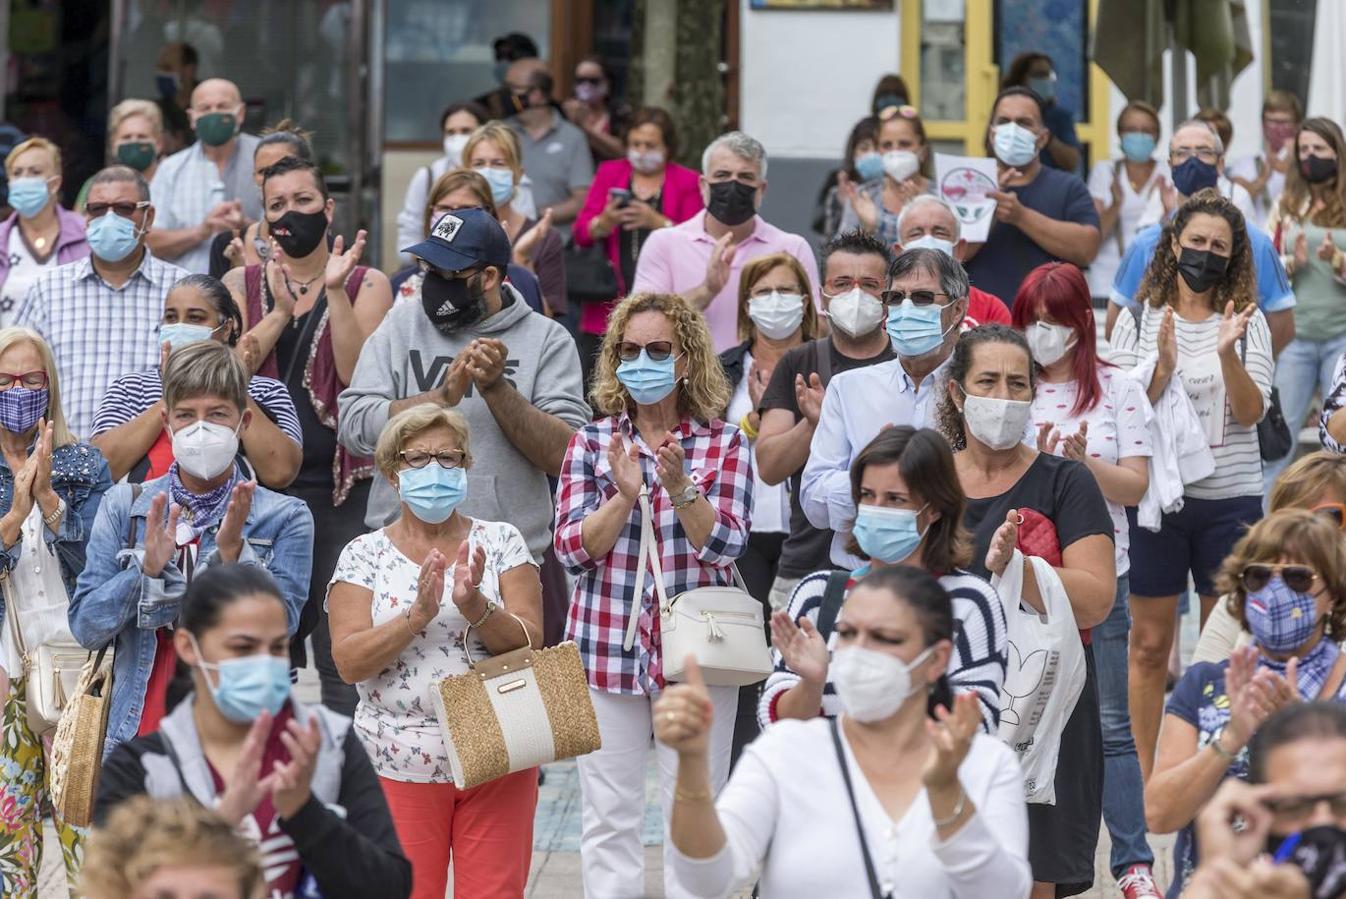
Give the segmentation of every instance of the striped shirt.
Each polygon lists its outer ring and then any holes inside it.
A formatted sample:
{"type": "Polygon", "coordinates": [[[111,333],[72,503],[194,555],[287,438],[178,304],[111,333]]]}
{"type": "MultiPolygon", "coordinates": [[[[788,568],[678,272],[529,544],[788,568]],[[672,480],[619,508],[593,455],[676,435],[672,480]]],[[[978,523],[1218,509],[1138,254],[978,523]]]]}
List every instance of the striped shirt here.
{"type": "MultiPolygon", "coordinates": [[[[951,598],[956,629],[953,640],[954,648],[946,674],[954,692],[974,691],[980,701],[985,727],[994,736],[998,727],[1001,688],[1004,682],[1007,660],[1007,626],[1002,604],[995,590],[986,580],[963,570],[957,570],[938,579],[951,598]]],[[[803,578],[792,593],[788,609],[789,616],[796,622],[807,617],[816,627],[830,571],[818,571],[803,578]]],[[[776,720],[775,706],[780,696],[801,681],[799,676],[789,669],[779,652],[772,648],[774,669],[765,683],[758,707],[758,720],[763,728],[776,720]]],[[[829,675],[823,691],[821,715],[834,718],[844,710],[829,675]]],[[[836,629],[827,638],[829,652],[836,648],[836,629]]],[[[849,592],[855,578],[846,585],[849,592]]]]}
{"type": "MultiPolygon", "coordinates": [[[[162,383],[160,370],[153,368],[120,377],[110,385],[98,407],[93,423],[92,436],[96,436],[125,424],[146,411],[162,398],[162,383]]],[[[302,431],[292,398],[283,383],[275,379],[255,374],[249,381],[248,391],[251,398],[285,435],[302,447],[302,431]]]]}
{"type": "MultiPolygon", "coordinates": [[[[1180,380],[1206,430],[1215,461],[1214,474],[1186,486],[1186,496],[1210,500],[1263,495],[1262,463],[1256,425],[1244,426],[1236,421],[1229,403],[1216,345],[1222,314],[1213,314],[1202,322],[1192,322],[1174,315],[1178,348],[1177,376],[1180,380]]],[[[1140,360],[1157,351],[1157,336],[1163,312],[1146,304],[1138,332],[1134,316],[1127,314],[1119,316],[1111,340],[1113,350],[1111,361],[1126,369],[1134,368],[1140,360]]],[[[1264,412],[1269,402],[1274,370],[1269,327],[1260,309],[1249,320],[1245,338],[1237,345],[1246,369],[1261,393],[1264,412]]]]}
{"type": "Polygon", "coordinates": [[[121,288],[111,287],[95,270],[90,257],[44,272],[30,289],[12,324],[33,329],[50,345],[61,380],[63,408],[70,429],[79,436],[89,436],[100,401],[113,381],[124,375],[158,365],[160,354],[159,330],[165,299],[173,284],[189,273],[161,260],[145,251],[141,264],[121,288]]]}

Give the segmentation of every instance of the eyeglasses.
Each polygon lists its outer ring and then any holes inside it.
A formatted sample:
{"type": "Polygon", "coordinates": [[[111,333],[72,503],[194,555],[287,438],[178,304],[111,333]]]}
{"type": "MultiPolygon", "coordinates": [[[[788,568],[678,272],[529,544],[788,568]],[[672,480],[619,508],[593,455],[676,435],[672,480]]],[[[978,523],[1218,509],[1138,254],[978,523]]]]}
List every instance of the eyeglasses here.
{"type": "Polygon", "coordinates": [[[1310,567],[1303,565],[1281,565],[1251,564],[1245,567],[1241,575],[1242,584],[1246,592],[1257,592],[1264,588],[1274,574],[1279,573],[1286,586],[1298,593],[1308,593],[1317,575],[1310,567]]]}
{"type": "Polygon", "coordinates": [[[886,287],[886,283],[870,278],[855,279],[850,277],[840,276],[826,283],[827,292],[829,296],[836,296],[847,293],[857,286],[864,292],[876,296],[882,293],[886,287]]]}
{"type": "Polygon", "coordinates": [[[1214,163],[1220,156],[1214,148],[1204,147],[1196,148],[1180,147],[1172,149],[1170,155],[1172,160],[1180,162],[1184,161],[1195,155],[1201,162],[1214,163]]]}
{"type": "Polygon", "coordinates": [[[399,456],[411,468],[420,469],[426,467],[433,458],[444,469],[452,469],[461,467],[465,459],[464,452],[457,450],[444,450],[433,453],[420,450],[407,450],[399,452],[399,456]]]}
{"type": "Polygon", "coordinates": [[[48,375],[45,371],[35,370],[21,374],[15,373],[0,372],[0,390],[6,390],[12,387],[16,382],[25,388],[36,390],[44,388],[48,385],[48,375]]]}
{"type": "Polygon", "coordinates": [[[942,292],[919,289],[908,292],[899,290],[888,290],[883,292],[882,299],[885,303],[895,305],[900,304],[909,296],[914,306],[926,306],[934,304],[937,296],[949,296],[942,292]]]}
{"type": "Polygon", "coordinates": [[[590,77],[578,76],[573,80],[578,84],[587,84],[595,86],[601,84],[604,80],[602,76],[596,76],[590,77]]]}
{"type": "Polygon", "coordinates": [[[1328,502],[1312,507],[1311,511],[1315,513],[1331,520],[1340,528],[1346,530],[1346,504],[1332,502],[1328,502]]]}
{"type": "Polygon", "coordinates": [[[90,218],[98,218],[104,215],[110,209],[116,214],[124,218],[130,218],[137,210],[150,206],[149,201],[140,201],[135,203],[127,202],[108,203],[104,202],[92,202],[86,204],[85,211],[90,218]]]}
{"type": "Polygon", "coordinates": [[[619,345],[618,350],[619,358],[624,361],[633,361],[637,359],[643,349],[647,354],[650,360],[660,362],[669,358],[673,351],[673,344],[669,341],[654,341],[644,345],[629,341],[622,341],[619,345]]]}
{"type": "Polygon", "coordinates": [[[1327,802],[1333,816],[1339,819],[1346,818],[1346,792],[1307,796],[1294,796],[1263,799],[1263,804],[1273,815],[1277,824],[1284,826],[1295,826],[1301,823],[1311,815],[1320,803],[1327,802]]]}

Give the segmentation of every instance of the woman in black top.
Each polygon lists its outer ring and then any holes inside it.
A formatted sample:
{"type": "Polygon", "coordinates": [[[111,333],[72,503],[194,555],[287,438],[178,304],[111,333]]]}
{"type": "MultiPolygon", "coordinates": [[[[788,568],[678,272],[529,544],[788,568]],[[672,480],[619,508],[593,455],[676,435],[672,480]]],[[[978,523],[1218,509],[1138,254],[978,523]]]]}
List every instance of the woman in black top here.
{"type": "MultiPolygon", "coordinates": [[[[1073,896],[1091,888],[1102,801],[1103,753],[1095,668],[1086,630],[1105,621],[1115,596],[1113,525],[1099,487],[1084,464],[1043,453],[1024,442],[1036,381],[1028,344],[1021,333],[994,323],[976,328],[961,336],[949,363],[947,391],[939,411],[940,427],[954,448],[956,469],[969,501],[964,520],[975,541],[971,571],[986,578],[1004,573],[1023,531],[1031,547],[1052,543],[1045,529],[1054,529],[1059,558],[1051,559],[1070,600],[1084,645],[1087,679],[1061,737],[1062,746],[1055,775],[1056,805],[1029,804],[1030,858],[1036,890],[1051,883],[1057,896],[1073,896]]],[[[1041,604],[1031,566],[1024,559],[1023,599],[1032,606],[1041,604]]]]}

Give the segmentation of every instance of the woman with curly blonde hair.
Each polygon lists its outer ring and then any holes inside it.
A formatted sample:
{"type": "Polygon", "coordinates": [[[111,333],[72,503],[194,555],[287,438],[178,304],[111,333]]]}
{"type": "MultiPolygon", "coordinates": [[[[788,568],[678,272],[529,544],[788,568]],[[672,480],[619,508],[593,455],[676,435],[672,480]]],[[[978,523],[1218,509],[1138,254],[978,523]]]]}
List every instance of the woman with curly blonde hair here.
{"type": "Polygon", "coordinates": [[[1133,728],[1144,772],[1150,770],[1161,718],[1168,658],[1174,635],[1178,598],[1192,577],[1201,600],[1203,625],[1217,597],[1214,574],[1246,527],[1262,517],[1263,476],[1257,429],[1269,402],[1274,369],[1269,325],[1257,305],[1249,239],[1242,213],[1213,190],[1201,190],[1187,201],[1164,230],[1137,294],[1142,303],[1139,318],[1122,315],[1112,334],[1113,361],[1126,369],[1144,366],[1140,376],[1152,405],[1161,410],[1165,392],[1176,387],[1191,400],[1216,463],[1211,475],[1185,484],[1181,510],[1163,514],[1158,532],[1139,527],[1134,512],[1129,510],[1131,543],[1130,605],[1132,616],[1129,683],[1133,728]]]}
{"type": "MultiPolygon", "coordinates": [[[[585,886],[590,895],[644,895],[640,816],[653,701],[665,687],[658,595],[640,554],[643,494],[647,494],[664,589],[670,598],[690,589],[731,584],[731,566],[746,548],[753,488],[748,442],[740,431],[718,419],[731,395],[702,314],[675,294],[640,293],[622,300],[611,313],[597,364],[591,401],[602,418],[579,430],[571,439],[560,475],[554,544],[557,557],[577,577],[566,632],[580,647],[602,738],[602,749],[578,760],[583,806],[581,858],[585,886]]],[[[736,686],[709,687],[716,714],[709,735],[709,777],[714,790],[726,782],[738,694],[736,686]]],[[[664,820],[672,806],[676,761],[672,750],[659,746],[664,820]]],[[[665,840],[667,895],[686,895],[672,884],[665,840]]]]}

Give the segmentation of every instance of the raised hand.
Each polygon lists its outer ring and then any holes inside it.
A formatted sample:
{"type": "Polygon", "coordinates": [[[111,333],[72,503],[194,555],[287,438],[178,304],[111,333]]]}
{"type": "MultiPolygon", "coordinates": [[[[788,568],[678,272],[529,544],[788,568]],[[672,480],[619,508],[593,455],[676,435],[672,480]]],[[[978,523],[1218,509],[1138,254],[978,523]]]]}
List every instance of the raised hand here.
{"type": "Polygon", "coordinates": [[[1180,204],[1180,195],[1176,188],[1169,179],[1162,177],[1159,180],[1159,188],[1162,204],[1164,209],[1165,217],[1171,214],[1180,204]]]}
{"type": "Polygon", "coordinates": [[[344,237],[339,235],[335,238],[324,273],[324,283],[329,294],[343,290],[352,271],[359,262],[366,244],[367,232],[362,228],[357,234],[354,243],[348,251],[343,252],[344,244],[344,237]]]}
{"type": "Polygon", "coordinates": [[[748,390],[752,407],[751,411],[756,412],[760,407],[762,398],[771,376],[771,370],[761,366],[755,360],[748,370],[748,390]]]}
{"type": "Polygon", "coordinates": [[[1087,452],[1087,435],[1088,421],[1081,421],[1079,429],[1075,434],[1067,435],[1061,445],[1061,455],[1068,459],[1083,462],[1089,458],[1087,452]]]}
{"type": "Polygon", "coordinates": [[[847,194],[847,198],[863,229],[869,233],[875,232],[879,224],[880,211],[877,205],[867,192],[858,189],[851,184],[847,194]]]}
{"type": "Polygon", "coordinates": [[[1295,238],[1293,246],[1293,263],[1296,271],[1301,271],[1308,264],[1308,252],[1306,235],[1301,231],[1295,238]]]}
{"type": "Polygon", "coordinates": [[[691,482],[685,471],[685,452],[679,442],[668,435],[656,450],[656,477],[670,497],[675,496],[685,491],[691,482]]]}
{"type": "Polygon", "coordinates": [[[801,414],[812,426],[816,427],[820,416],[825,390],[817,373],[812,373],[806,381],[802,374],[797,374],[795,382],[795,394],[796,402],[801,414]]]}
{"type": "Polygon", "coordinates": [[[34,501],[33,488],[33,483],[36,476],[36,454],[32,455],[15,470],[13,485],[13,494],[10,511],[6,514],[14,524],[16,529],[22,528],[23,523],[31,513],[34,501]]]}
{"type": "Polygon", "coordinates": [[[996,201],[995,217],[997,221],[1008,224],[1017,225],[1022,216],[1024,208],[1018,197],[1017,193],[1012,191],[987,191],[986,196],[996,201]]]}
{"type": "Polygon", "coordinates": [[[460,403],[472,379],[470,367],[472,345],[468,345],[450,364],[438,389],[440,400],[444,405],[454,407],[460,403]]]}
{"type": "Polygon", "coordinates": [[[713,297],[723,290],[728,282],[732,269],[732,263],[738,246],[730,244],[733,238],[732,233],[726,232],[715,244],[708,261],[704,283],[706,291],[713,297]]]}
{"type": "Polygon", "coordinates": [[[175,503],[168,505],[168,493],[160,493],[152,499],[147,518],[142,565],[142,573],[151,578],[158,578],[167,564],[177,552],[176,538],[180,507],[175,503]],[[164,520],[165,506],[168,506],[167,521],[164,520]]]}
{"type": "Polygon", "coordinates": [[[498,384],[503,376],[508,356],[508,347],[499,340],[491,338],[479,338],[473,342],[472,347],[466,352],[468,372],[480,391],[485,392],[498,384]]]}
{"type": "Polygon", "coordinates": [[[552,211],[549,207],[534,226],[517,239],[513,248],[513,259],[516,264],[526,267],[531,271],[539,248],[552,227],[552,211]]]}
{"type": "Polygon", "coordinates": [[[277,762],[267,780],[269,781],[273,806],[282,819],[293,818],[307,803],[311,795],[311,782],[323,737],[315,714],[305,727],[293,719],[287,722],[285,730],[281,732],[280,739],[290,755],[289,762],[277,762]]]}
{"type": "Polygon", "coordinates": [[[240,339],[235,351],[249,375],[255,374],[259,370],[263,360],[259,340],[250,332],[244,334],[240,339]]]}
{"type": "Polygon", "coordinates": [[[417,594],[412,606],[408,612],[408,621],[413,631],[420,632],[439,615],[444,589],[444,579],[449,560],[439,549],[432,549],[421,566],[417,584],[417,594]]]}
{"type": "Polygon", "coordinates": [[[653,711],[654,735],[659,741],[685,757],[706,754],[713,715],[713,705],[694,656],[688,655],[685,664],[685,683],[668,686],[656,702],[653,711]]]}
{"type": "Polygon", "coordinates": [[[453,574],[453,588],[451,598],[455,606],[462,609],[475,602],[479,594],[479,588],[484,572],[486,558],[484,549],[479,545],[469,550],[470,540],[464,539],[459,546],[453,574]]]}
{"type": "Polygon", "coordinates": [[[226,562],[236,562],[241,554],[243,542],[243,528],[249,514],[257,481],[245,481],[235,485],[229,502],[216,534],[216,546],[222,560],[226,562]]]}
{"type": "Polygon", "coordinates": [[[236,827],[243,818],[253,813],[263,798],[272,791],[277,781],[274,772],[261,778],[261,767],[265,746],[273,721],[273,716],[264,710],[253,723],[243,743],[241,751],[218,802],[216,812],[229,824],[236,827]]]}
{"type": "Polygon", "coordinates": [[[1055,454],[1061,438],[1059,432],[1051,422],[1038,423],[1036,439],[1036,444],[1038,451],[1047,454],[1055,454]]]}
{"type": "Polygon", "coordinates": [[[1177,362],[1177,352],[1176,329],[1172,307],[1165,307],[1157,336],[1158,368],[1165,374],[1170,375],[1176,370],[1177,362]]]}
{"type": "Polygon", "coordinates": [[[608,446],[608,459],[614,481],[620,494],[627,499],[633,501],[638,498],[644,482],[642,469],[638,460],[639,452],[636,446],[625,447],[623,440],[615,437],[608,446]]]}
{"type": "Polygon", "coordinates": [[[1237,346],[1239,342],[1246,334],[1248,324],[1257,308],[1255,303],[1249,302],[1242,312],[1235,314],[1234,309],[1234,304],[1231,299],[1226,304],[1217,335],[1217,352],[1222,355],[1237,353],[1237,346]]]}
{"type": "Polygon", "coordinates": [[[59,501],[51,487],[51,468],[54,443],[54,426],[43,417],[37,424],[37,442],[30,460],[34,467],[31,485],[31,494],[34,501],[44,505],[54,506],[59,501]]]}
{"type": "Polygon", "coordinates": [[[817,686],[825,685],[830,659],[830,655],[825,642],[810,619],[804,617],[797,625],[785,611],[775,611],[771,617],[772,646],[779,652],[786,666],[804,681],[817,686]]]}
{"type": "Polygon", "coordinates": [[[982,717],[977,696],[970,691],[955,694],[952,712],[943,706],[937,706],[935,710],[936,720],[926,720],[925,725],[932,742],[932,750],[927,756],[922,773],[923,783],[928,787],[935,788],[951,786],[957,781],[959,767],[967,755],[972,741],[981,726],[982,717]]]}
{"type": "Polygon", "coordinates": [[[985,563],[988,570],[997,575],[1003,575],[1012,557],[1017,545],[1018,529],[1025,519],[1014,509],[1009,509],[1005,520],[994,533],[988,549],[985,563]]]}
{"type": "Polygon", "coordinates": [[[236,229],[230,241],[223,251],[223,255],[230,264],[231,268],[240,266],[244,264],[244,250],[242,238],[242,231],[236,229]]]}
{"type": "Polygon", "coordinates": [[[1264,851],[1273,816],[1264,802],[1278,796],[1278,787],[1269,784],[1253,785],[1236,778],[1228,778],[1222,783],[1208,803],[1197,816],[1196,827],[1203,864],[1209,859],[1229,859],[1241,864],[1248,864],[1264,851]]]}
{"type": "Polygon", "coordinates": [[[1330,263],[1338,250],[1334,244],[1331,231],[1327,231],[1322,242],[1317,249],[1317,256],[1319,260],[1330,263]]]}

